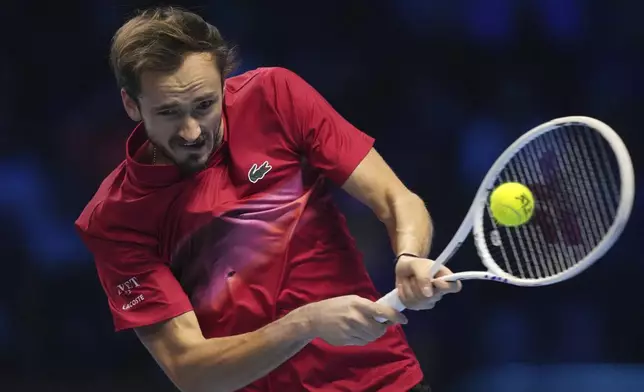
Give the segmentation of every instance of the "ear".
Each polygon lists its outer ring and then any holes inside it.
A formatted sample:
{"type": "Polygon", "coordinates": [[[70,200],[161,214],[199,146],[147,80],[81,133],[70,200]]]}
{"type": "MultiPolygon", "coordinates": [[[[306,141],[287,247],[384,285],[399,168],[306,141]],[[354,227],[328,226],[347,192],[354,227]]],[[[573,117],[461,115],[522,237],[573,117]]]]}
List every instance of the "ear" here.
{"type": "Polygon", "coordinates": [[[121,91],[121,96],[124,108],[129,117],[134,121],[138,122],[142,120],[142,116],[140,112],[139,107],[136,101],[122,88],[121,91]]]}

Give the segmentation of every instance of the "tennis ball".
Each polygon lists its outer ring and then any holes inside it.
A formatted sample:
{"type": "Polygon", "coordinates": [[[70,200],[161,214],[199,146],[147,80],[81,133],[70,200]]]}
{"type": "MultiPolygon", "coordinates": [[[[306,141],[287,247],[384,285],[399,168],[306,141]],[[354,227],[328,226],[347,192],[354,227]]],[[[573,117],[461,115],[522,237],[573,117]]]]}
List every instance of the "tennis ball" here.
{"type": "Polygon", "coordinates": [[[532,216],[534,208],[534,198],[532,193],[525,185],[514,182],[509,182],[501,185],[494,189],[490,196],[490,209],[495,220],[502,225],[512,227],[521,225],[527,223],[532,216]]]}

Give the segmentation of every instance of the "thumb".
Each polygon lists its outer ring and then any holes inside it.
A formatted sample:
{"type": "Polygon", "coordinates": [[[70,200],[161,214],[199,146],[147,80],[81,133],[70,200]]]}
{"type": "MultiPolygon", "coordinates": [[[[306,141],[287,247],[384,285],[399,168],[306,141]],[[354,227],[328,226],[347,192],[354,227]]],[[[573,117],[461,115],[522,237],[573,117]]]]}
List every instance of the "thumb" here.
{"type": "Polygon", "coordinates": [[[411,265],[413,276],[425,297],[430,297],[433,295],[433,291],[432,278],[429,274],[431,267],[434,262],[428,259],[419,259],[414,261],[411,265]]]}
{"type": "Polygon", "coordinates": [[[376,319],[381,318],[396,324],[407,324],[408,320],[402,313],[388,306],[374,302],[372,302],[369,307],[372,313],[372,316],[376,318],[376,319]]]}

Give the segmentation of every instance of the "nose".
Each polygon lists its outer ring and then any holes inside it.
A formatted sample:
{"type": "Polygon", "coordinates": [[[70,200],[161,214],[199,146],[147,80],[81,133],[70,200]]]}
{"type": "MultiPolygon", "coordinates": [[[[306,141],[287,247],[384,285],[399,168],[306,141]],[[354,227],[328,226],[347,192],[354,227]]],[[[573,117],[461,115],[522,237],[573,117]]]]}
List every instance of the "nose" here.
{"type": "Polygon", "coordinates": [[[184,123],[179,132],[179,136],[187,142],[194,142],[200,137],[201,133],[201,129],[199,124],[193,117],[189,117],[185,123],[184,123]]]}

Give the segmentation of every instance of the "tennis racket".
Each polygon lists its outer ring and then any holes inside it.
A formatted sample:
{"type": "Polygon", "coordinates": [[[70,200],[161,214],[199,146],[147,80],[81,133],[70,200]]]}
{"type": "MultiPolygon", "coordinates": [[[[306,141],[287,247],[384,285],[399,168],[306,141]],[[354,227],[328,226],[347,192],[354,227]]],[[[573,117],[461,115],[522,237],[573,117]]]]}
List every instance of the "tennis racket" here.
{"type": "MultiPolygon", "coordinates": [[[[599,120],[581,116],[572,116],[552,120],[536,127],[523,135],[505,150],[486,175],[465,218],[450,243],[436,259],[429,275],[433,277],[442,266],[450,260],[472,230],[474,243],[486,271],[459,272],[438,279],[449,281],[478,279],[495,281],[518,286],[543,286],[565,281],[581,273],[606,253],[617,240],[627,223],[634,200],[634,171],[627,148],[614,130],[599,120]],[[505,182],[520,182],[532,191],[535,200],[533,214],[527,223],[517,227],[505,227],[498,224],[492,216],[489,204],[489,193],[505,182]]],[[[377,301],[401,311],[405,308],[394,289],[377,301]]]]}

